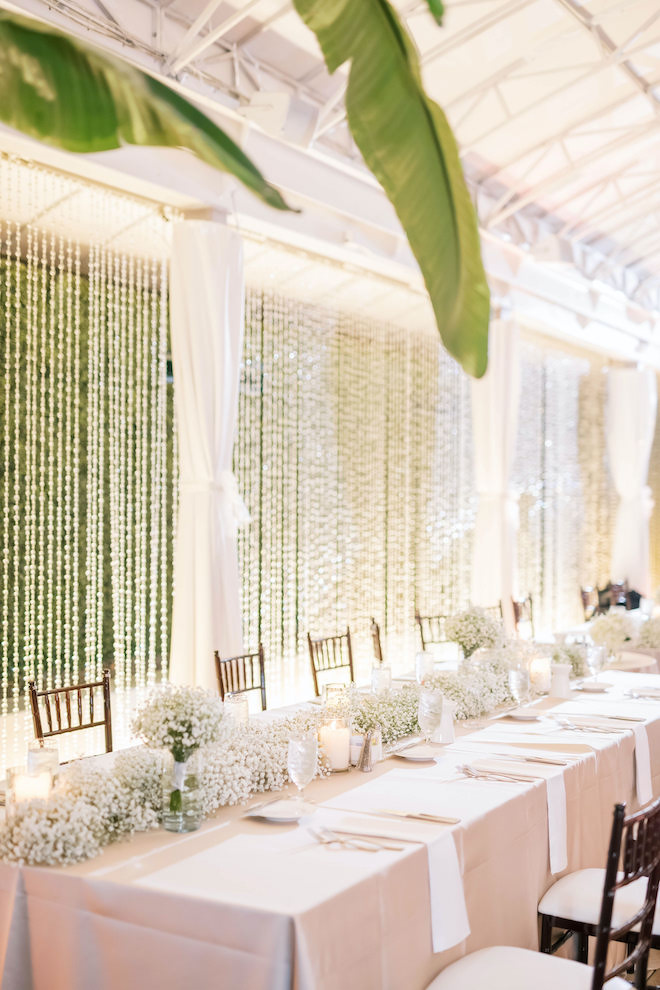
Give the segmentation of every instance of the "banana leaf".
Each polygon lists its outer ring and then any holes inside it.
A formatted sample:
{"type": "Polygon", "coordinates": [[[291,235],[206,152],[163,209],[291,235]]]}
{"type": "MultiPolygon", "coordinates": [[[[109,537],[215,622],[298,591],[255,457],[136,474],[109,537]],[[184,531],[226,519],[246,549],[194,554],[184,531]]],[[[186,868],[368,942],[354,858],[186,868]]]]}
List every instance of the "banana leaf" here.
{"type": "Polygon", "coordinates": [[[0,10],[0,119],[9,126],[36,139],[69,151],[81,153],[114,149],[126,144],[187,148],[206,163],[232,174],[252,192],[272,207],[285,210],[289,208],[282,197],[234,142],[204,114],[176,92],[140,70],[38,22],[0,10]]]}
{"type": "Polygon", "coordinates": [[[444,345],[469,374],[479,377],[486,371],[489,312],[489,292],[482,263],[477,221],[464,178],[454,137],[442,109],[424,93],[417,55],[392,6],[385,0],[292,0],[297,11],[318,38],[329,72],[351,61],[346,104],[348,124],[366,162],[394,206],[424,277],[444,345]]]}
{"type": "Polygon", "coordinates": [[[445,9],[442,0],[426,0],[431,13],[438,25],[441,25],[443,20],[445,9]]]}

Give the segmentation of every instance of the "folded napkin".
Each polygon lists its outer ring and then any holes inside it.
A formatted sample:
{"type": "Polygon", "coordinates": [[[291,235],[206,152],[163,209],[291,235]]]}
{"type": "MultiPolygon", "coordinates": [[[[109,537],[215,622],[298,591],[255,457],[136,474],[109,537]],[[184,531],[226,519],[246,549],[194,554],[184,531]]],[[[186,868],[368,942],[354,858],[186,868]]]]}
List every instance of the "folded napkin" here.
{"type": "Polygon", "coordinates": [[[478,760],[472,761],[471,765],[477,770],[496,773],[506,773],[517,776],[521,780],[528,780],[531,785],[538,779],[545,778],[548,821],[549,853],[551,873],[556,874],[564,870],[568,864],[567,851],[567,819],[566,796],[563,771],[548,765],[515,765],[494,759],[488,761],[478,760]]]}
{"type": "Polygon", "coordinates": [[[636,788],[638,801],[642,805],[648,803],[653,797],[653,791],[651,773],[649,743],[645,724],[636,723],[633,728],[635,739],[636,788]]]}
{"type": "Polygon", "coordinates": [[[567,845],[567,819],[566,796],[563,773],[559,773],[547,778],[546,783],[546,789],[548,820],[549,848],[550,869],[552,874],[557,874],[563,871],[568,866],[567,845]]]}
{"type": "MultiPolygon", "coordinates": [[[[463,941],[470,933],[461,872],[453,836],[446,826],[407,820],[406,833],[417,838],[427,847],[431,909],[431,932],[434,951],[443,951],[463,941]]],[[[348,810],[355,813],[366,812],[376,815],[382,808],[391,808],[403,812],[415,812],[421,810],[440,815],[454,813],[445,806],[446,797],[440,789],[429,788],[429,779],[401,771],[391,771],[324,803],[321,808],[348,810]]],[[[447,772],[455,775],[454,769],[448,767],[447,772]]],[[[389,819],[387,827],[391,827],[393,821],[389,819]]]]}
{"type": "Polygon", "coordinates": [[[445,832],[429,843],[427,847],[429,874],[432,930],[432,941],[434,953],[444,951],[464,941],[470,935],[470,927],[468,918],[461,872],[453,836],[450,832],[445,832]]]}

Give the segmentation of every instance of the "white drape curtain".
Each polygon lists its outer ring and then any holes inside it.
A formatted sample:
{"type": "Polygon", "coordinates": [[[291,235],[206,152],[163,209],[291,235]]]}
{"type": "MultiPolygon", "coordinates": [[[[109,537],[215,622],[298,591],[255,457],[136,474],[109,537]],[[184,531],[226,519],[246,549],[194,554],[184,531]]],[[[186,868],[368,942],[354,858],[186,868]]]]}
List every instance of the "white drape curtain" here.
{"type": "Polygon", "coordinates": [[[609,370],[606,421],[606,440],[610,471],[619,498],[614,535],[611,577],[612,581],[627,580],[630,587],[647,597],[651,596],[649,549],[649,522],[653,507],[651,492],[646,484],[651,450],[655,429],[657,402],[656,374],[650,369],[617,368],[609,370]]]}
{"type": "Polygon", "coordinates": [[[489,333],[489,364],[485,376],[471,384],[475,481],[479,499],[476,523],[472,571],[472,603],[486,607],[496,606],[502,600],[506,628],[511,631],[513,624],[511,600],[514,588],[518,518],[518,495],[509,485],[516,440],[520,383],[520,344],[518,327],[509,320],[492,322],[489,333]]]}
{"type": "Polygon", "coordinates": [[[171,341],[180,457],[180,493],[174,568],[174,595],[169,680],[217,690],[213,653],[217,649],[227,657],[243,652],[236,537],[238,526],[247,521],[247,513],[232,473],[232,452],[237,416],[240,365],[243,339],[244,297],[242,247],[240,237],[220,223],[186,219],[174,225],[170,288],[171,341]]]}

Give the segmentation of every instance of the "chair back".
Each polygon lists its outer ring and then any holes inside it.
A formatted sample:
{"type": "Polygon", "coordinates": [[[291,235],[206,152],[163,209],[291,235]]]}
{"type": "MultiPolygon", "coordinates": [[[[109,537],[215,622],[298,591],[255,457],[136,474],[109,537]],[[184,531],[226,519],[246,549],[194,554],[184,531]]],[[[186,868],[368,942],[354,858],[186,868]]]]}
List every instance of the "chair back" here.
{"type": "Polygon", "coordinates": [[[384,660],[380,635],[380,626],[372,616],[371,621],[370,630],[372,641],[374,656],[375,660],[381,664],[385,661],[384,660]]]}
{"type": "Polygon", "coordinates": [[[419,631],[422,651],[425,651],[428,645],[433,644],[437,644],[449,642],[447,637],[445,628],[448,617],[447,615],[440,615],[422,616],[416,609],[415,614],[415,622],[419,631]]]}
{"type": "Polygon", "coordinates": [[[29,681],[28,687],[35,734],[36,738],[42,742],[47,738],[85,729],[103,726],[105,731],[105,741],[106,753],[113,750],[110,693],[110,671],[104,668],[101,681],[83,683],[76,685],[39,691],[34,680],[29,681]],[[98,687],[102,689],[102,712],[95,711],[95,691],[98,687]]]}
{"type": "Polygon", "coordinates": [[[628,586],[627,582],[619,583],[610,583],[610,602],[612,607],[623,605],[628,609],[628,586]]]}
{"type": "Polygon", "coordinates": [[[226,693],[245,693],[253,691],[259,691],[261,696],[261,707],[264,711],[267,707],[266,696],[264,652],[261,642],[256,652],[241,655],[228,658],[221,658],[219,651],[215,651],[215,662],[220,696],[223,701],[226,693]]]}
{"type": "Polygon", "coordinates": [[[308,644],[315,694],[318,698],[320,693],[318,679],[319,673],[348,667],[350,672],[350,681],[354,681],[354,672],[350,628],[347,626],[346,633],[317,638],[313,638],[309,632],[307,634],[308,644]]]}
{"type": "Polygon", "coordinates": [[[597,589],[593,586],[580,587],[580,594],[584,617],[585,622],[590,620],[599,610],[599,597],[597,589]]]}
{"type": "Polygon", "coordinates": [[[514,629],[517,635],[520,633],[519,626],[528,622],[531,633],[531,638],[533,641],[535,634],[533,612],[533,604],[531,592],[523,600],[516,600],[512,598],[512,603],[514,622],[514,629]]]}
{"type": "Polygon", "coordinates": [[[631,815],[625,816],[625,805],[619,803],[615,806],[600,915],[596,937],[592,990],[601,990],[606,982],[634,966],[634,986],[640,990],[646,986],[648,959],[660,877],[660,797],[653,802],[631,815]],[[644,878],[648,881],[643,903],[635,915],[618,928],[612,928],[612,917],[615,894],[619,890],[644,878]],[[606,962],[609,942],[621,941],[623,936],[638,928],[638,937],[627,944],[626,955],[607,971],[606,962]]]}

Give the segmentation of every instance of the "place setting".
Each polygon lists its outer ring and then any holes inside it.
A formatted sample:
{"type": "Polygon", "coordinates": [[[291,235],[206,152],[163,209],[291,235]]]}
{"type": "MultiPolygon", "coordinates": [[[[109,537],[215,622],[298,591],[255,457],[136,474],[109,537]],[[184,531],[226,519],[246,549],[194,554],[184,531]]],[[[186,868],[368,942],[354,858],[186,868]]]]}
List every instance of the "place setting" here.
{"type": "Polygon", "coordinates": [[[3,990],[470,990],[474,987],[651,990],[660,978],[660,582],[660,63],[659,0],[57,0],[0,2],[0,979],[3,990]]]}

